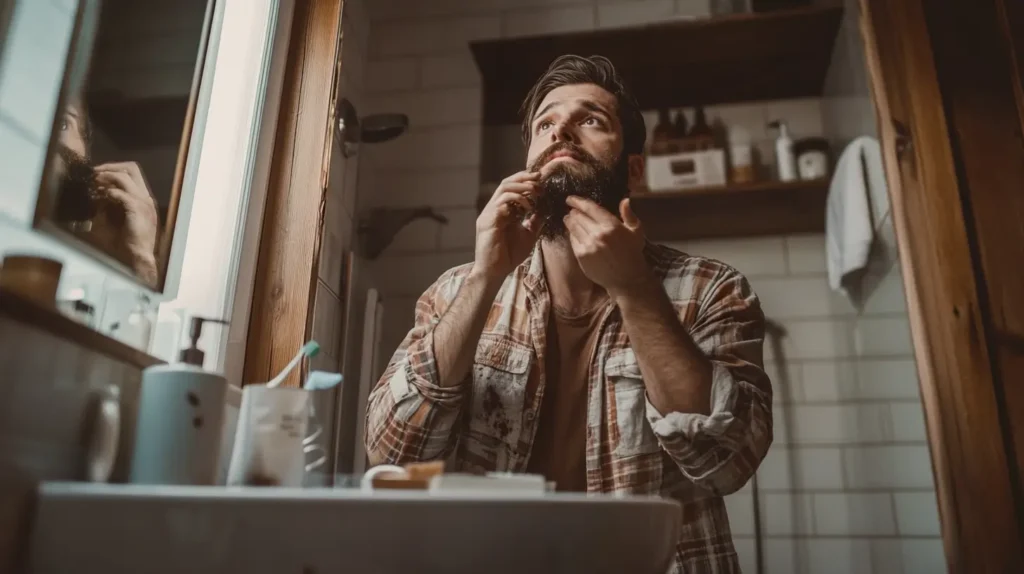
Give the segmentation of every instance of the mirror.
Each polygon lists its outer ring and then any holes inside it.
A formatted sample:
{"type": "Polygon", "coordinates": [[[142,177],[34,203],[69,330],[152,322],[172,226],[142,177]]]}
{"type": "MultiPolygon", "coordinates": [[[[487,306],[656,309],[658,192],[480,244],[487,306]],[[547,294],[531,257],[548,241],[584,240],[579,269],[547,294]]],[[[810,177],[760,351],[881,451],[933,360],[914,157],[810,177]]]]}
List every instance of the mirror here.
{"type": "Polygon", "coordinates": [[[182,189],[186,161],[215,0],[81,0],[79,4],[44,170],[35,217],[35,227],[102,261],[155,291],[163,291],[182,189]]]}

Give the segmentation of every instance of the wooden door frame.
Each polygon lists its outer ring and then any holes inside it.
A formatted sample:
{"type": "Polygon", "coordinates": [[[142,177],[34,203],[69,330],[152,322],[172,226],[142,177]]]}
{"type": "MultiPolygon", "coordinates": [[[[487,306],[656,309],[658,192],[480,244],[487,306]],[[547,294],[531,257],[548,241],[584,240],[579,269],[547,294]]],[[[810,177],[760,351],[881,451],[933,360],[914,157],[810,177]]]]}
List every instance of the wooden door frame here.
{"type": "MultiPolygon", "coordinates": [[[[297,0],[293,20],[265,208],[254,282],[242,384],[265,382],[282,369],[310,336],[331,150],[331,124],[337,87],[336,76],[340,53],[343,0],[297,0]]],[[[284,383],[288,386],[300,386],[301,372],[296,369],[284,383]]]]}
{"type": "MultiPolygon", "coordinates": [[[[1024,378],[1021,362],[999,369],[999,349],[989,294],[997,287],[1019,282],[1020,266],[995,272],[984,265],[987,228],[996,221],[990,209],[981,221],[975,208],[980,198],[1003,192],[965,166],[981,159],[980,149],[962,145],[956,136],[965,128],[965,116],[957,114],[957,98],[979,88],[975,85],[953,86],[965,70],[951,58],[951,50],[975,50],[940,29],[943,18],[966,6],[959,0],[861,0],[861,22],[883,149],[932,458],[946,558],[949,572],[1023,572],[1020,488],[1010,408],[1020,411],[1024,405],[1008,405],[1004,381],[1024,378]]],[[[996,71],[1013,76],[1015,72],[1008,67],[996,71]]],[[[970,0],[993,5],[1003,0],[970,0]]],[[[1024,241],[1018,228],[1018,237],[1005,239],[1024,241]]]]}

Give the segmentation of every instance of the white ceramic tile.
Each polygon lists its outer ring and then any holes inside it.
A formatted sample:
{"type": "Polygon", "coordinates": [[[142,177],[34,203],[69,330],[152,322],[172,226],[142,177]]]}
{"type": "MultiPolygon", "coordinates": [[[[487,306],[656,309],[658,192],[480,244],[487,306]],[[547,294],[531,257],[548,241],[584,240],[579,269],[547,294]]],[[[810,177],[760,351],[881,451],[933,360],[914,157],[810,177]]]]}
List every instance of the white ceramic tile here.
{"type": "Polygon", "coordinates": [[[800,365],[801,371],[802,393],[803,401],[810,403],[828,403],[841,401],[848,398],[857,398],[858,394],[856,365],[853,361],[840,360],[838,361],[824,361],[806,362],[800,365]]]}
{"type": "Polygon", "coordinates": [[[595,27],[595,10],[589,6],[549,9],[510,12],[504,17],[503,26],[503,37],[533,36],[564,32],[590,30],[595,27]]]}
{"type": "Polygon", "coordinates": [[[935,492],[894,492],[897,523],[900,535],[911,536],[937,536],[941,535],[939,514],[935,492]]]}
{"type": "Polygon", "coordinates": [[[432,252],[437,250],[442,227],[439,223],[431,219],[424,218],[412,221],[397,233],[390,246],[386,249],[385,253],[394,255],[407,253],[432,252]]]}
{"type": "Polygon", "coordinates": [[[853,345],[851,327],[850,323],[846,321],[814,320],[785,322],[786,335],[783,339],[782,344],[786,360],[809,359],[829,359],[849,357],[853,355],[853,345]]]}
{"type": "Polygon", "coordinates": [[[927,441],[927,435],[923,407],[920,402],[901,403],[890,403],[893,420],[893,440],[901,442],[918,441],[927,441]]]}
{"type": "Polygon", "coordinates": [[[418,86],[420,79],[420,64],[415,58],[395,58],[369,62],[366,69],[365,85],[368,92],[374,93],[409,90],[418,86]]]}
{"type": "Polygon", "coordinates": [[[843,444],[880,442],[888,440],[891,424],[888,406],[883,404],[853,404],[849,405],[792,405],[792,430],[794,444],[843,444]]]}
{"type": "Polygon", "coordinates": [[[752,536],[755,532],[753,497],[748,493],[735,493],[724,498],[729,520],[730,528],[734,536],[752,536]]]}
{"type": "Polygon", "coordinates": [[[801,550],[806,561],[802,571],[811,574],[873,574],[871,556],[870,541],[866,539],[832,538],[816,538],[803,541],[801,550]]]}
{"type": "Polygon", "coordinates": [[[410,126],[417,129],[441,126],[452,124],[462,124],[480,121],[482,114],[482,97],[480,89],[471,87],[409,92],[378,96],[368,101],[364,113],[368,114],[381,113],[404,113],[408,115],[410,126]]]}
{"type": "Polygon", "coordinates": [[[402,137],[387,143],[378,144],[373,151],[373,163],[375,167],[391,169],[425,169],[478,167],[480,162],[480,125],[465,125],[410,132],[402,137]]]}
{"type": "MultiPolygon", "coordinates": [[[[794,574],[801,571],[798,567],[798,539],[790,538],[767,538],[764,542],[764,558],[766,574],[794,574]]],[[[745,569],[744,572],[756,572],[756,570],[749,570],[745,569]]]]}
{"type": "Polygon", "coordinates": [[[758,483],[761,488],[771,490],[824,490],[841,489],[843,485],[842,454],[840,448],[794,448],[773,445],[758,470],[758,483]]]}
{"type": "Polygon", "coordinates": [[[849,488],[911,488],[930,489],[934,487],[930,456],[926,445],[914,446],[894,445],[888,446],[851,447],[844,450],[844,467],[846,475],[846,483],[849,488]]]}
{"type": "Polygon", "coordinates": [[[765,535],[792,535],[809,534],[813,532],[813,504],[811,495],[780,493],[763,493],[762,498],[762,517],[765,535]]]}
{"type": "Polygon", "coordinates": [[[603,28],[634,26],[662,21],[672,16],[674,12],[674,5],[673,0],[629,0],[621,2],[598,4],[598,27],[603,28]]]}
{"type": "Polygon", "coordinates": [[[437,207],[469,207],[474,206],[479,187],[477,169],[453,169],[449,170],[429,170],[397,173],[382,172],[376,173],[371,186],[368,182],[361,191],[366,206],[379,206],[383,205],[402,207],[429,205],[437,207]]]}
{"type": "Polygon", "coordinates": [[[911,355],[913,351],[910,333],[909,320],[905,317],[888,318],[878,317],[866,317],[858,320],[856,326],[856,345],[858,356],[878,356],[911,355]]]}
{"type": "MultiPolygon", "coordinates": [[[[811,137],[819,137],[824,134],[822,104],[820,98],[807,98],[809,99],[788,100],[766,103],[766,117],[769,121],[780,120],[785,121],[789,127],[791,137],[795,140],[811,137]]],[[[778,134],[770,134],[773,138],[778,134]]]]}
{"type": "Polygon", "coordinates": [[[814,495],[815,522],[816,534],[838,536],[850,535],[855,536],[879,536],[896,534],[896,525],[891,494],[886,493],[829,493],[814,495]]]}
{"type": "Polygon", "coordinates": [[[441,18],[426,20],[406,20],[380,23],[374,26],[370,38],[370,52],[376,56],[393,56],[444,53],[466,48],[469,42],[480,39],[495,38],[500,35],[501,20],[495,16],[474,16],[470,17],[441,18]]]}
{"type": "Polygon", "coordinates": [[[824,235],[820,234],[790,235],[785,240],[788,257],[789,272],[802,274],[807,273],[827,273],[826,258],[826,248],[824,235]]]}
{"type": "Polygon", "coordinates": [[[865,299],[862,303],[863,314],[906,313],[906,303],[903,279],[898,267],[892,268],[874,287],[869,293],[865,293],[865,299]]]}
{"type": "Polygon", "coordinates": [[[711,16],[711,5],[710,0],[676,0],[675,14],[678,16],[689,18],[701,18],[711,16]]]}
{"type": "Polygon", "coordinates": [[[477,211],[473,208],[463,208],[459,209],[447,209],[442,211],[443,215],[447,217],[449,221],[447,225],[440,227],[440,248],[445,250],[464,249],[472,249],[475,245],[477,211]]]}
{"type": "Polygon", "coordinates": [[[424,87],[428,88],[443,87],[475,87],[481,85],[481,76],[471,53],[468,49],[449,55],[425,57],[422,61],[421,70],[421,81],[424,87]]]}
{"type": "MultiPolygon", "coordinates": [[[[801,370],[798,364],[789,364],[769,360],[764,363],[764,368],[772,384],[773,396],[773,402],[780,404],[786,404],[794,402],[802,402],[801,370]]],[[[769,347],[772,343],[772,339],[765,342],[769,347]]]]}
{"type": "Polygon", "coordinates": [[[742,572],[755,572],[757,563],[756,548],[756,543],[754,539],[750,537],[742,537],[736,534],[734,529],[733,531],[734,536],[733,543],[738,556],[742,572]]]}
{"type": "Polygon", "coordinates": [[[777,319],[812,318],[843,316],[855,314],[855,310],[848,300],[829,289],[825,275],[815,277],[786,277],[757,279],[753,286],[761,300],[763,310],[767,316],[777,319]]]}
{"type": "Polygon", "coordinates": [[[909,359],[875,360],[860,360],[857,365],[858,383],[861,397],[867,399],[903,399],[908,398],[919,399],[920,395],[915,361],[909,359]]]}
{"type": "Polygon", "coordinates": [[[670,242],[666,244],[691,254],[705,256],[725,262],[745,275],[751,282],[756,292],[758,276],[777,276],[785,274],[785,257],[783,239],[778,237],[766,237],[764,238],[708,240],[681,242],[670,242]]]}
{"type": "Polygon", "coordinates": [[[372,272],[377,286],[383,294],[390,296],[418,297],[442,274],[450,268],[472,261],[472,251],[449,253],[383,256],[372,264],[372,272]]]}
{"type": "Polygon", "coordinates": [[[931,539],[907,539],[902,541],[903,555],[903,574],[931,574],[948,571],[941,538],[931,539]]]}
{"type": "Polygon", "coordinates": [[[894,574],[903,574],[903,556],[901,541],[897,538],[878,538],[870,541],[873,568],[875,573],[894,574]]]}

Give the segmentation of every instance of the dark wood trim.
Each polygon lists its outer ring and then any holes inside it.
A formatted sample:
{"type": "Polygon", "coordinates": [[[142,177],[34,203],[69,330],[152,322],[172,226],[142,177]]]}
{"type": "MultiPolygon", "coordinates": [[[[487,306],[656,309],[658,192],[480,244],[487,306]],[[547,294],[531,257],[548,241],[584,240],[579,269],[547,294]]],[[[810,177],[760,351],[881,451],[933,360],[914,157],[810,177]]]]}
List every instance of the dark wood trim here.
{"type": "Polygon", "coordinates": [[[0,291],[0,314],[30,327],[42,330],[64,340],[70,341],[82,347],[106,356],[128,365],[142,369],[164,363],[162,361],[91,328],[81,324],[64,315],[54,308],[45,306],[7,291],[0,291]]]}
{"type": "MultiPolygon", "coordinates": [[[[258,258],[243,373],[244,383],[265,382],[282,368],[301,347],[309,336],[326,197],[325,172],[329,168],[330,118],[341,27],[342,0],[298,0],[296,4],[276,136],[258,258]]],[[[302,374],[296,370],[286,381],[285,385],[298,386],[302,374]]]]}
{"type": "MultiPolygon", "coordinates": [[[[986,325],[985,284],[977,272],[971,212],[962,197],[970,192],[957,170],[958,158],[950,137],[957,124],[948,122],[925,5],[931,0],[861,0],[863,29],[882,142],[930,444],[949,572],[1024,572],[1011,455],[1006,439],[998,377],[993,368],[992,341],[986,325]]],[[[960,49],[972,52],[960,39],[960,49]]]]}

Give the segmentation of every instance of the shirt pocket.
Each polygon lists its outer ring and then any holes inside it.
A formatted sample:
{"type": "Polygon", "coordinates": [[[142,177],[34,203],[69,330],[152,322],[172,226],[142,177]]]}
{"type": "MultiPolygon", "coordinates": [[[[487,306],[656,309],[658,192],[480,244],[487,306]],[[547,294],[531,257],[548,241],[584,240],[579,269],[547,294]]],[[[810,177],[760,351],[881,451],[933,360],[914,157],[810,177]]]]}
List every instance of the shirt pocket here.
{"type": "Polygon", "coordinates": [[[501,444],[510,446],[519,440],[527,382],[533,357],[532,349],[505,339],[485,337],[481,339],[475,355],[473,369],[473,405],[469,431],[484,446],[496,447],[501,444]]]}
{"type": "Polygon", "coordinates": [[[618,440],[613,442],[613,455],[621,457],[627,457],[655,453],[660,450],[660,445],[648,421],[646,413],[646,391],[635,353],[630,349],[624,349],[611,353],[605,363],[605,374],[608,383],[613,390],[615,405],[615,416],[618,440]]]}

